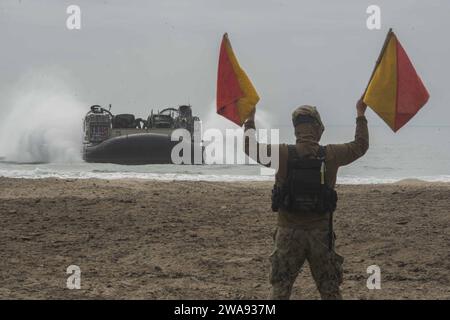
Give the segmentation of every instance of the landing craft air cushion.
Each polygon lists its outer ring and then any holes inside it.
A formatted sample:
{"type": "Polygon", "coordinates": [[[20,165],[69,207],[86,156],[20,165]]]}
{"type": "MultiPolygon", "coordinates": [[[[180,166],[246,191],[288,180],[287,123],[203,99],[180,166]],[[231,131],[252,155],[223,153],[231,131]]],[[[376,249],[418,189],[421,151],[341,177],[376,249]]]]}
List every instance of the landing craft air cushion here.
{"type": "Polygon", "coordinates": [[[113,115],[111,111],[94,104],[84,118],[83,159],[88,162],[103,163],[110,163],[130,165],[151,164],[168,164],[173,163],[171,154],[173,147],[180,141],[171,141],[171,133],[177,129],[185,129],[190,133],[191,141],[191,163],[194,163],[194,148],[202,148],[201,144],[194,141],[194,131],[196,127],[196,122],[200,121],[198,117],[192,115],[192,108],[188,105],[183,105],[176,108],[167,108],[155,113],[151,112],[147,120],[137,118],[132,114],[121,114],[113,115]]]}

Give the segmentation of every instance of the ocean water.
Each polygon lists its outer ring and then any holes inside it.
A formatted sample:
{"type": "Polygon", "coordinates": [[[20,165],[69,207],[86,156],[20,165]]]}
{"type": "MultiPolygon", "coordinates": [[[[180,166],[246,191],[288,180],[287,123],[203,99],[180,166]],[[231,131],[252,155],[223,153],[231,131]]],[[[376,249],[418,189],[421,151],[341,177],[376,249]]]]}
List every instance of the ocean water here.
{"type": "MultiPolygon", "coordinates": [[[[450,182],[450,127],[408,126],[395,133],[385,126],[369,127],[370,137],[370,147],[366,155],[352,164],[340,169],[337,183],[353,184],[388,183],[406,179],[418,179],[433,182],[437,181],[450,182]]],[[[16,178],[27,178],[31,179],[42,178],[83,179],[89,178],[110,179],[116,179],[129,178],[136,179],[210,181],[273,181],[273,176],[269,175],[258,165],[152,165],[130,166],[107,164],[84,163],[79,155],[70,157],[55,157],[54,161],[43,163],[19,163],[15,161],[0,161],[0,176],[16,178]]],[[[325,144],[347,142],[353,140],[354,126],[328,126],[320,143],[325,144]]],[[[288,125],[280,128],[280,142],[294,143],[293,130],[288,125]]],[[[51,141],[39,147],[44,148],[52,148],[51,141]]],[[[64,145],[58,145],[59,151],[64,153],[64,145]]]]}

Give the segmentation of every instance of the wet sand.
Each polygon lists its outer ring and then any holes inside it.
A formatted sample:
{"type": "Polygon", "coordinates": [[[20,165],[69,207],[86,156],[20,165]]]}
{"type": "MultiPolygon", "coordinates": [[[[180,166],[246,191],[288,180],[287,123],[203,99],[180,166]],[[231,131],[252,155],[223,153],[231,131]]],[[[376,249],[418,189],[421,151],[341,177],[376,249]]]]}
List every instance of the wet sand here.
{"type": "MultiPolygon", "coordinates": [[[[272,249],[276,217],[270,210],[270,192],[272,183],[260,182],[227,183],[207,182],[167,182],[128,180],[67,180],[47,179],[33,180],[0,178],[0,216],[2,223],[0,235],[0,298],[63,299],[243,299],[266,298],[268,291],[269,255],[272,249]],[[73,264],[81,267],[81,290],[66,289],[66,268],[73,264]]],[[[404,181],[393,185],[341,185],[337,188],[340,199],[336,213],[337,251],[345,257],[343,295],[347,299],[450,299],[450,185],[404,181]],[[367,267],[374,264],[381,267],[381,290],[368,290],[366,286],[367,267]]],[[[318,295],[306,264],[294,287],[293,299],[318,299],[318,295]]]]}

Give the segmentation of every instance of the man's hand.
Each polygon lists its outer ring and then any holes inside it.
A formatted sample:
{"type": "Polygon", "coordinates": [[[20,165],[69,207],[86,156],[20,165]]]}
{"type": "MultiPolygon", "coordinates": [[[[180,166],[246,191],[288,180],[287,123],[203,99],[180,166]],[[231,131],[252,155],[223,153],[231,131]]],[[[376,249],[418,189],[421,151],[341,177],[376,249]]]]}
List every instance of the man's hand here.
{"type": "Polygon", "coordinates": [[[367,110],[367,105],[363,102],[363,98],[361,97],[358,101],[356,105],[357,112],[357,116],[364,116],[365,114],[366,108],[367,110]]]}
{"type": "Polygon", "coordinates": [[[251,121],[254,121],[256,110],[256,109],[255,107],[249,115],[247,119],[246,118],[246,122],[247,120],[251,121]]]}

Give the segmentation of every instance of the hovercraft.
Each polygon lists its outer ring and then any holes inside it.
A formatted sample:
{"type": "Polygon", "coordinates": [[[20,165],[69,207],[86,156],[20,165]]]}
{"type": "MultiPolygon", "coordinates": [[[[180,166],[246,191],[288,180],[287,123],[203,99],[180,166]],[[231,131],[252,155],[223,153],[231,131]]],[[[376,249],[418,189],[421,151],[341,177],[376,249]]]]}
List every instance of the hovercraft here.
{"type": "MultiPolygon", "coordinates": [[[[172,149],[181,141],[172,141],[172,133],[177,129],[184,129],[188,131],[191,138],[188,142],[191,149],[191,164],[198,164],[198,159],[194,159],[195,148],[200,148],[203,155],[201,142],[195,142],[195,131],[200,122],[199,118],[192,115],[192,108],[188,105],[182,105],[177,108],[166,108],[156,113],[151,112],[147,119],[137,118],[132,114],[120,114],[114,115],[108,110],[98,105],[92,105],[84,120],[83,158],[86,162],[101,163],[109,163],[129,165],[154,164],[168,164],[175,163],[172,159],[172,149]]],[[[202,158],[200,163],[204,163],[202,158]]]]}

